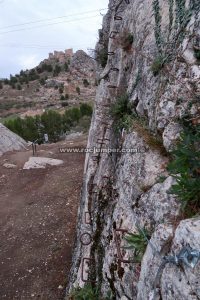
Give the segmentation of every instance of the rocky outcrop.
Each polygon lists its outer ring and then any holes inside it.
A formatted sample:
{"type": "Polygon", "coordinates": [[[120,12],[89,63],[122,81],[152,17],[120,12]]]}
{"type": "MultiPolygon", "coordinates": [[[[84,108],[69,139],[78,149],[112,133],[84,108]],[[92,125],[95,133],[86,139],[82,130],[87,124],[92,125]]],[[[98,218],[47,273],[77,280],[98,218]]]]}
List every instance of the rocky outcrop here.
{"type": "Polygon", "coordinates": [[[95,60],[94,60],[90,57],[82,50],[78,50],[73,56],[70,65],[70,67],[78,70],[83,72],[87,74],[88,73],[94,73],[95,75],[96,68],[97,68],[95,60]]]}
{"type": "Polygon", "coordinates": [[[96,282],[105,298],[109,290],[115,299],[184,299],[198,299],[200,286],[198,278],[199,263],[193,269],[188,266],[182,268],[177,264],[165,265],[159,281],[155,284],[156,276],[164,256],[177,255],[183,247],[188,245],[192,248],[200,250],[198,233],[199,219],[190,219],[180,222],[181,213],[180,202],[169,190],[175,181],[166,171],[169,154],[178,138],[182,129],[178,121],[186,114],[193,120],[199,119],[200,73],[199,61],[194,50],[200,40],[199,24],[200,20],[200,8],[199,1],[178,1],[146,0],[118,1],[110,0],[108,13],[104,18],[103,27],[100,33],[100,41],[95,50],[100,53],[102,49],[106,49],[108,55],[106,65],[100,76],[101,80],[97,92],[94,112],[88,142],[88,148],[109,149],[100,153],[91,153],[86,156],[84,181],[78,218],[76,246],[68,291],[74,286],[83,286],[87,282],[96,282]],[[116,133],[114,120],[109,111],[119,96],[126,93],[129,97],[129,103],[136,117],[131,128],[116,133]],[[124,233],[128,232],[133,233],[144,227],[152,234],[141,263],[136,261],[132,251],[125,249],[124,233]],[[89,237],[89,242],[85,242],[83,237],[89,237]]]}
{"type": "Polygon", "coordinates": [[[23,168],[24,170],[35,169],[45,169],[47,165],[50,166],[58,166],[63,164],[63,161],[58,159],[54,159],[45,157],[30,157],[28,161],[25,163],[23,168]]]}
{"type": "Polygon", "coordinates": [[[27,145],[27,143],[20,137],[8,129],[2,124],[0,122],[0,156],[4,153],[5,153],[9,151],[26,149],[27,145]]]}

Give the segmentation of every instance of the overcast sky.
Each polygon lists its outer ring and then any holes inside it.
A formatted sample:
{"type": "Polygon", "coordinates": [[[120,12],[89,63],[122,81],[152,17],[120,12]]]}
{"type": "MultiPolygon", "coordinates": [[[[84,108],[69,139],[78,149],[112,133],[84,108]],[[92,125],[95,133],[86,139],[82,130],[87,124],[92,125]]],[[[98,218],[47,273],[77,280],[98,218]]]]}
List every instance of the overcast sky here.
{"type": "Polygon", "coordinates": [[[76,50],[80,49],[87,50],[87,48],[94,48],[98,35],[98,29],[101,28],[102,21],[102,17],[99,10],[102,9],[101,14],[105,14],[108,4],[108,0],[32,0],[0,0],[0,78],[9,77],[10,74],[16,74],[22,69],[28,69],[34,67],[42,60],[48,57],[48,53],[54,50],[64,50],[70,48],[76,50]],[[61,24],[48,25],[53,23],[59,23],[61,24]],[[63,16],[69,16],[64,18],[63,16]]]}

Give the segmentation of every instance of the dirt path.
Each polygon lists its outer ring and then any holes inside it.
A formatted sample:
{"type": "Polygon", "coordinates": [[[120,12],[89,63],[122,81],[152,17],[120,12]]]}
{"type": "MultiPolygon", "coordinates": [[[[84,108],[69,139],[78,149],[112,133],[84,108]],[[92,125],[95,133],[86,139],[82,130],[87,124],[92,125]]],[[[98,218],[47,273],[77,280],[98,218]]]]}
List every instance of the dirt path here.
{"type": "MultiPolygon", "coordinates": [[[[74,236],[75,232],[77,210],[82,181],[84,160],[84,154],[63,154],[59,153],[59,144],[52,144],[54,145],[41,146],[37,156],[43,156],[62,159],[65,163],[58,167],[48,167],[47,169],[33,170],[21,170],[22,166],[31,154],[31,151],[9,154],[0,157],[0,299],[4,299],[8,300],[19,299],[28,300],[32,299],[53,300],[63,299],[70,267],[74,236]],[[15,169],[6,169],[2,166],[4,162],[15,163],[18,167],[15,169]]],[[[86,136],[73,143],[67,142],[66,146],[81,146],[86,144],[86,136]]]]}

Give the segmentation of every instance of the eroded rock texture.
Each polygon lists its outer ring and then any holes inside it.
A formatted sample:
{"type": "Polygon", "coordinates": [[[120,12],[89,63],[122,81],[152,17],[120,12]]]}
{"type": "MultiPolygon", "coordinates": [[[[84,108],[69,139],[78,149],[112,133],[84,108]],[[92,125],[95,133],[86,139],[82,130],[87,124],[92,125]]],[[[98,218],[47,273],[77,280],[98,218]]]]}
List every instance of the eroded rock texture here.
{"type": "Polygon", "coordinates": [[[84,180],[80,205],[76,246],[72,270],[70,287],[85,284],[85,280],[96,281],[104,296],[111,290],[113,294],[113,299],[154,299],[194,299],[199,299],[199,264],[193,269],[179,267],[167,264],[157,285],[156,294],[154,296],[154,282],[161,260],[148,245],[141,263],[126,262],[132,259],[133,252],[121,248],[124,244],[123,233],[119,229],[135,232],[138,224],[149,229],[152,233],[151,241],[162,256],[179,252],[182,247],[187,244],[200,250],[199,219],[192,219],[179,222],[180,210],[180,202],[169,191],[175,180],[166,173],[168,154],[179,136],[181,129],[178,120],[187,113],[194,121],[198,117],[200,90],[200,66],[196,52],[200,45],[200,1],[168,0],[144,0],[116,1],[110,0],[108,14],[104,17],[103,28],[99,32],[100,42],[96,47],[97,53],[103,49],[108,51],[108,60],[101,73],[88,144],[89,148],[136,149],[135,153],[125,152],[114,153],[88,154],[86,158],[84,180]],[[114,129],[114,122],[110,113],[110,108],[120,94],[128,93],[133,111],[137,112],[137,121],[131,130],[117,134],[114,129]],[[90,233],[92,240],[88,246],[81,242],[83,233],[90,233]],[[159,176],[165,176],[165,180],[159,181],[159,176]],[[119,248],[124,259],[120,260],[119,248]],[[129,43],[124,37],[129,36],[129,43]],[[91,214],[91,225],[88,219],[91,214]]]}
{"type": "Polygon", "coordinates": [[[27,143],[20,137],[8,129],[2,124],[0,122],[0,156],[4,153],[10,151],[17,150],[26,149],[27,143]]]}

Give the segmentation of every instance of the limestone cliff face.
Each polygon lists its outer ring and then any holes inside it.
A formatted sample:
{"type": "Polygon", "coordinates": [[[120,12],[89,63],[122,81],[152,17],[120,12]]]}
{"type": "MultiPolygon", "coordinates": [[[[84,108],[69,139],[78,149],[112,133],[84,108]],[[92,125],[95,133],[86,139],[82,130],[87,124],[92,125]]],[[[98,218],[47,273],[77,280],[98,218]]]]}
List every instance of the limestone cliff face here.
{"type": "Polygon", "coordinates": [[[90,154],[86,157],[84,179],[79,214],[76,246],[73,263],[70,287],[85,284],[85,280],[94,281],[100,286],[102,293],[105,297],[108,290],[112,291],[113,299],[136,299],[140,300],[153,299],[200,299],[199,264],[193,270],[186,266],[182,269],[174,265],[167,265],[156,285],[158,293],[154,294],[155,277],[162,260],[153,250],[149,243],[141,263],[131,263],[133,253],[123,248],[123,230],[134,233],[137,229],[136,223],[151,229],[151,242],[162,256],[177,253],[187,244],[196,249],[200,249],[200,222],[199,218],[179,221],[180,211],[180,202],[169,191],[175,180],[166,173],[167,154],[172,148],[181,130],[178,120],[187,113],[194,120],[198,119],[200,90],[200,65],[195,52],[200,46],[200,2],[196,0],[138,0],[116,1],[110,0],[108,13],[104,18],[103,27],[100,33],[100,42],[96,48],[97,52],[105,48],[109,53],[107,63],[100,76],[101,80],[97,91],[95,107],[89,137],[88,148],[137,149],[137,152],[90,154]],[[129,130],[116,134],[110,111],[111,106],[121,93],[128,93],[130,103],[142,121],[129,130]],[[150,135],[162,141],[163,146],[157,147],[148,140],[150,135]],[[157,182],[161,174],[167,178],[161,183],[157,182]],[[141,128],[144,121],[148,128],[148,133],[141,128]]]}

